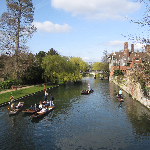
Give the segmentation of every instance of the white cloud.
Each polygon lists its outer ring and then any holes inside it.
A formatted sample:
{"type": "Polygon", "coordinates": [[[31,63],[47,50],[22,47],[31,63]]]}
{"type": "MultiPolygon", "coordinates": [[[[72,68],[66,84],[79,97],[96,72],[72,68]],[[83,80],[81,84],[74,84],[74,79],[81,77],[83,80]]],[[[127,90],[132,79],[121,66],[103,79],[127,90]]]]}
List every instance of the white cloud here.
{"type": "Polygon", "coordinates": [[[53,23],[49,21],[46,21],[42,23],[40,22],[34,22],[32,23],[36,26],[34,27],[37,27],[37,30],[50,33],[69,33],[71,31],[72,27],[71,27],[67,24],[60,25],[58,24],[53,24],[53,23]]]}
{"type": "Polygon", "coordinates": [[[79,15],[83,15],[85,18],[90,19],[98,19],[102,20],[109,19],[123,19],[124,17],[125,16],[131,13],[133,13],[141,8],[141,4],[136,2],[132,2],[127,0],[73,0],[75,1],[69,0],[51,0],[51,6],[57,9],[62,9],[67,12],[71,12],[73,16],[79,15]]]}
{"type": "Polygon", "coordinates": [[[145,49],[145,44],[136,43],[135,45],[134,43],[134,49],[136,50],[140,50],[145,49]]]}
{"type": "Polygon", "coordinates": [[[82,58],[83,61],[86,61],[91,60],[87,57],[82,58]]]}
{"type": "Polygon", "coordinates": [[[113,46],[124,46],[125,41],[122,41],[117,40],[113,41],[108,42],[108,44],[106,45],[113,46]]]}

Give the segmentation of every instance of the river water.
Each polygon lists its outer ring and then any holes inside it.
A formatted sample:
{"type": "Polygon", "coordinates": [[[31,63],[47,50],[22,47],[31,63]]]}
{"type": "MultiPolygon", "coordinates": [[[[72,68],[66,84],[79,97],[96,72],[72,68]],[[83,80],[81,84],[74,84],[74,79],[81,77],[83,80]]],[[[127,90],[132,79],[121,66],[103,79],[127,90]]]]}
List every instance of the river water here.
{"type": "MultiPolygon", "coordinates": [[[[52,93],[55,99],[54,101],[55,107],[54,111],[50,112],[47,116],[39,119],[32,119],[30,115],[26,115],[22,112],[15,116],[9,116],[8,113],[7,106],[0,108],[0,149],[3,150],[11,149],[12,150],[30,150],[37,149],[52,150],[79,150],[77,149],[92,150],[102,149],[107,150],[125,150],[123,149],[132,150],[146,150],[150,149],[150,111],[138,102],[130,97],[127,93],[123,91],[123,96],[125,101],[121,103],[116,99],[115,95],[120,88],[107,80],[102,80],[90,78],[83,78],[82,83],[76,84],[71,83],[64,85],[48,90],[48,94],[52,93]],[[81,95],[81,91],[88,88],[88,83],[94,91],[91,95],[81,95]]],[[[20,100],[26,102],[23,109],[28,108],[35,103],[43,100],[44,93],[40,93],[36,95],[28,98],[20,100]]]]}

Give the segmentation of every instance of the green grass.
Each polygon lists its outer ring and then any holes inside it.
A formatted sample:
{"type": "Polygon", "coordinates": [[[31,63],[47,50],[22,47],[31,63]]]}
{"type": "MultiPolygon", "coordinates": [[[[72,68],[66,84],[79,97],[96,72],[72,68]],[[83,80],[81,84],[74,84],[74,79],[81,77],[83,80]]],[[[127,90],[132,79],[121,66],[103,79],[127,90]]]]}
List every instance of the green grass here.
{"type": "MultiPolygon", "coordinates": [[[[26,95],[28,95],[39,91],[44,90],[44,85],[39,85],[41,86],[36,86],[25,89],[21,89],[16,91],[12,91],[12,94],[15,100],[16,99],[22,97],[26,95]]],[[[0,104],[6,102],[10,101],[11,92],[7,92],[7,93],[0,94],[0,104]]],[[[55,86],[57,85],[50,85],[52,86],[45,85],[45,89],[50,88],[55,86]]]]}

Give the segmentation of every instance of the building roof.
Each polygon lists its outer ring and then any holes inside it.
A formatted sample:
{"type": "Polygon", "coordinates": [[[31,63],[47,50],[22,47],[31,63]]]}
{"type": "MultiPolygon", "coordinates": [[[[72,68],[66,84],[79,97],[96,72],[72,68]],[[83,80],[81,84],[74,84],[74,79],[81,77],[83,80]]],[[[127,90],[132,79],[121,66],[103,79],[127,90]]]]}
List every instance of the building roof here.
{"type": "Polygon", "coordinates": [[[132,62],[133,59],[137,56],[139,56],[142,60],[143,61],[148,61],[146,60],[150,59],[150,56],[145,52],[129,52],[129,57],[127,58],[124,54],[124,52],[116,52],[112,53],[108,56],[110,57],[114,56],[113,57],[118,60],[122,59],[123,56],[126,58],[128,63],[131,62],[132,62]]]}

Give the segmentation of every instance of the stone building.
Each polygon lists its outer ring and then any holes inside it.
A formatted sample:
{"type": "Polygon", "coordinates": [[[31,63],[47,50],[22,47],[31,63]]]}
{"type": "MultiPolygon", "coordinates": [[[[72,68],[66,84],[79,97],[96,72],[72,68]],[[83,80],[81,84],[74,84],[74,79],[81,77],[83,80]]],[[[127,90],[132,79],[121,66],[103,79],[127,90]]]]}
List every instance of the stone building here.
{"type": "Polygon", "coordinates": [[[145,52],[135,52],[134,49],[134,44],[131,44],[131,49],[129,52],[128,46],[128,42],[125,42],[124,45],[124,51],[122,52],[115,52],[110,54],[109,57],[109,67],[110,77],[114,74],[114,70],[118,70],[118,69],[122,71],[124,75],[125,74],[126,74],[127,69],[132,68],[133,68],[135,63],[139,63],[150,62],[150,45],[146,45],[145,48],[145,52]]]}

